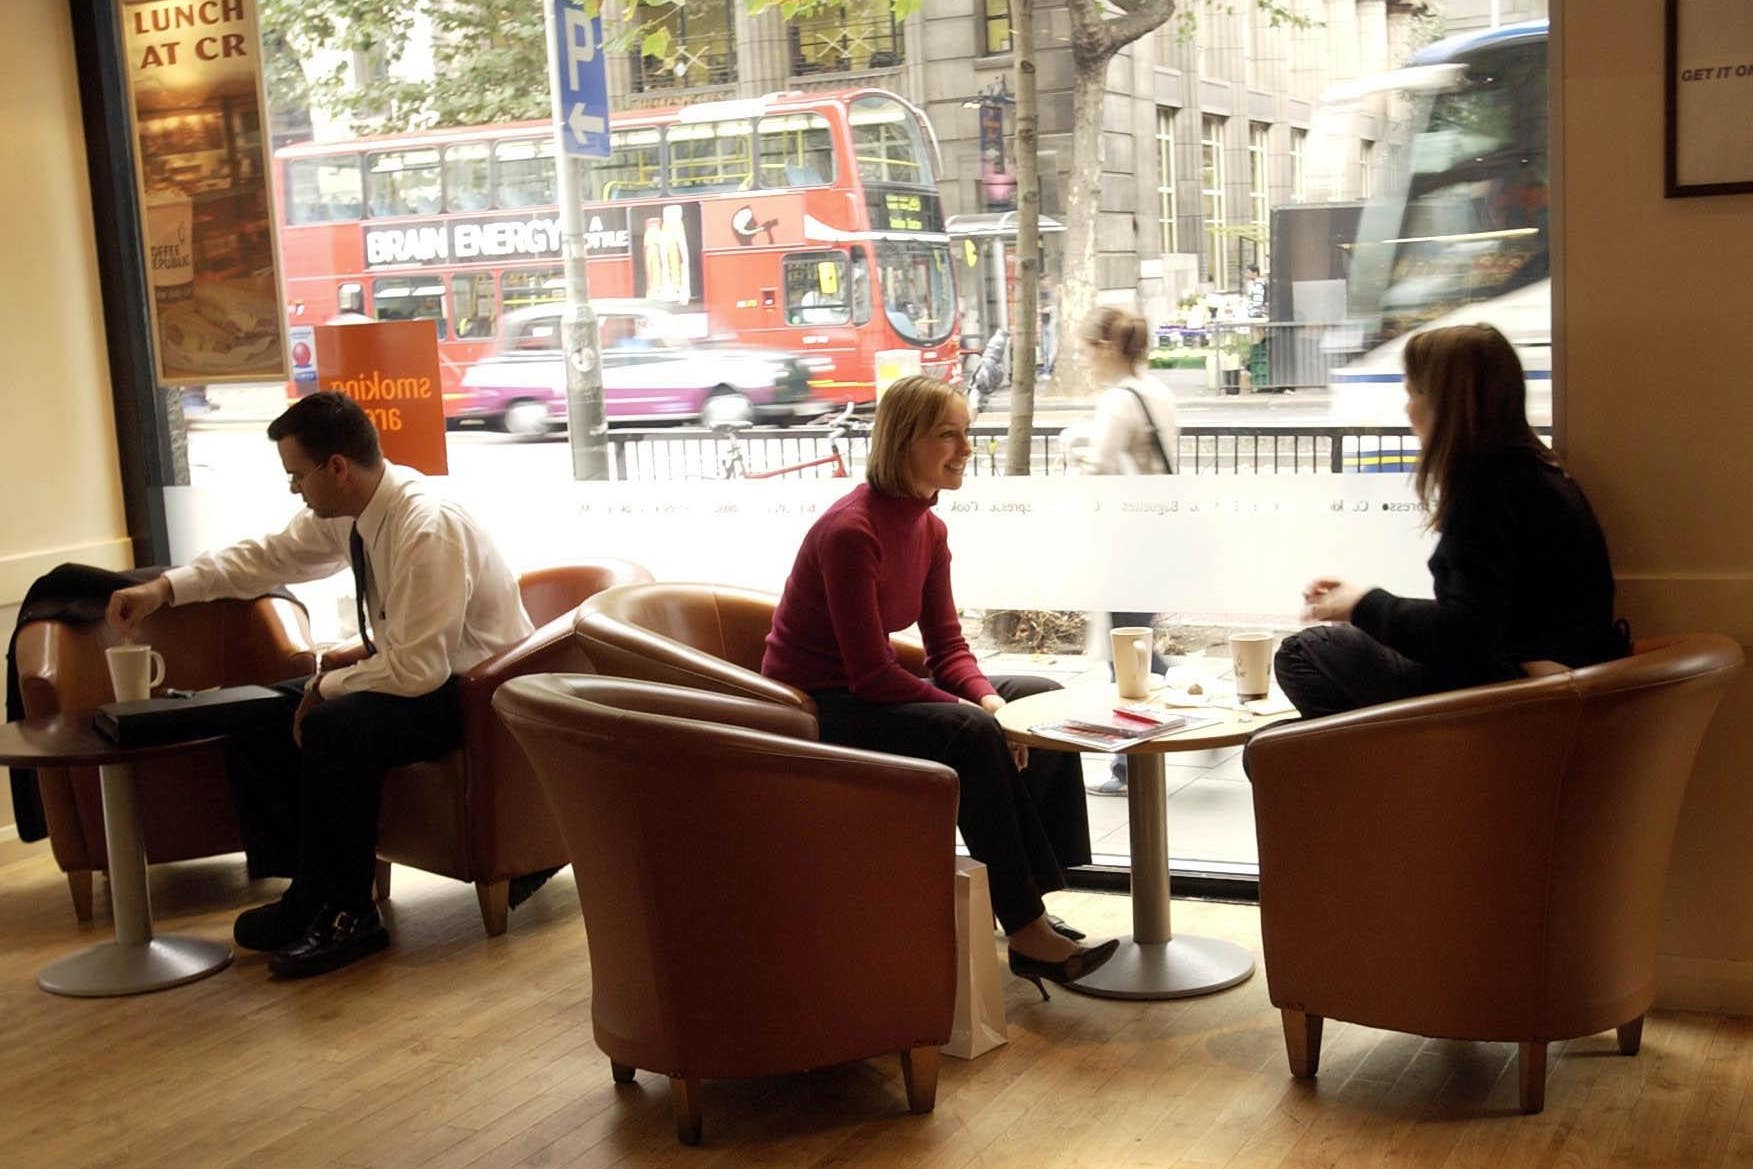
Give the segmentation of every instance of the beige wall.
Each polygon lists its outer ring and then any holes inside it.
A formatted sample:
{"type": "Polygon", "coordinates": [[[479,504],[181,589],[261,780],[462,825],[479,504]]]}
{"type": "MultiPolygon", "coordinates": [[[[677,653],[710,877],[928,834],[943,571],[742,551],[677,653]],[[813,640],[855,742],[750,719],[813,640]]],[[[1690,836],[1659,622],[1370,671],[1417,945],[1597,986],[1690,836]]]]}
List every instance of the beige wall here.
{"type": "Polygon", "coordinates": [[[0,605],[18,601],[33,578],[65,559],[116,567],[132,566],[122,507],[86,169],[68,9],[63,0],[13,0],[7,16],[16,44],[30,45],[35,68],[0,70],[0,157],[25,168],[0,183],[0,223],[6,226],[8,268],[12,273],[0,327],[0,417],[0,516],[0,605]]]}
{"type": "MultiPolygon", "coordinates": [[[[1663,6],[1639,0],[1569,0],[1560,7],[1561,88],[1554,93],[1563,119],[1558,212],[1562,251],[1555,325],[1562,348],[1566,458],[1594,501],[1608,533],[1620,582],[1620,608],[1638,634],[1710,628],[1753,645],[1753,547],[1746,517],[1753,512],[1753,461],[1744,444],[1753,427],[1753,366],[1748,353],[1749,317],[1753,312],[1753,195],[1663,199],[1663,6]]],[[[1737,686],[1716,722],[1690,789],[1674,853],[1660,945],[1660,1002],[1753,1013],[1753,781],[1753,673],[1737,686]]]]}
{"type": "MultiPolygon", "coordinates": [[[[6,226],[8,289],[0,325],[0,525],[0,606],[16,603],[34,578],[65,559],[121,568],[132,564],[122,505],[69,14],[64,0],[12,0],[7,9],[9,31],[16,45],[29,45],[33,67],[0,70],[0,155],[15,169],[0,186],[0,223],[6,226]]],[[[0,794],[0,864],[17,848],[9,794],[0,794]]]]}

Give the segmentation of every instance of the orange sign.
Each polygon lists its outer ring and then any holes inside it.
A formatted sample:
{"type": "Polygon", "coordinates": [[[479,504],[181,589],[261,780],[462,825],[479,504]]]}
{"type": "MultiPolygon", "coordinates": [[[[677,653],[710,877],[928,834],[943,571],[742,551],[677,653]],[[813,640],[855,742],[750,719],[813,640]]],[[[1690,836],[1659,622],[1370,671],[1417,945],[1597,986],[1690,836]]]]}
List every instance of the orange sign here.
{"type": "Polygon", "coordinates": [[[444,417],[436,331],[430,320],[406,320],[322,326],[314,327],[314,362],[318,389],[346,393],[362,406],[378,430],[383,454],[392,461],[430,475],[448,475],[444,417]]]}

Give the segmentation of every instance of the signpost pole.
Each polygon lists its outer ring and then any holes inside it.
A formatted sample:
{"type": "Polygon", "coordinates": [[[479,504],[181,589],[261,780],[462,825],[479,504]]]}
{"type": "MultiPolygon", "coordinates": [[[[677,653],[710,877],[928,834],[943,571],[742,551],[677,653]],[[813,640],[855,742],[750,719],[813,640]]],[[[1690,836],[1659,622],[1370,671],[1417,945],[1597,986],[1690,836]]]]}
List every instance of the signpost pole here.
{"type": "Polygon", "coordinates": [[[544,8],[551,70],[552,116],[556,147],[557,192],[567,307],[561,330],[565,357],[569,436],[575,480],[596,481],[609,479],[598,325],[589,300],[580,159],[585,156],[608,157],[608,111],[600,19],[588,16],[579,0],[551,0],[544,8]]]}

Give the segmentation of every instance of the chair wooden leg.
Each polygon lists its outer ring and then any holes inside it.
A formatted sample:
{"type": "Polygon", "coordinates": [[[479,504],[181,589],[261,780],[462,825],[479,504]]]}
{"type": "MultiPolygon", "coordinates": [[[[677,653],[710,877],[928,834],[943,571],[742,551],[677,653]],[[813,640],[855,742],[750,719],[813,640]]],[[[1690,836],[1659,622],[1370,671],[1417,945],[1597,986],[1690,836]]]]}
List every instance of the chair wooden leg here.
{"type": "Polygon", "coordinates": [[[77,870],[66,873],[69,888],[77,920],[82,923],[90,923],[93,919],[93,872],[89,870],[77,870]]]}
{"type": "Polygon", "coordinates": [[[1523,1042],[1518,1044],[1519,1087],[1520,1107],[1523,1114],[1535,1114],[1543,1111],[1546,1081],[1547,1059],[1547,1044],[1543,1042],[1523,1042]]]}
{"type": "Polygon", "coordinates": [[[632,1066],[611,1061],[611,1071],[614,1082],[621,1084],[629,1084],[634,1082],[636,1069],[632,1066]]]}
{"type": "Polygon", "coordinates": [[[940,1049],[935,1046],[920,1046],[901,1052],[900,1059],[910,1112],[917,1114],[929,1113],[934,1109],[940,1062],[940,1049]]]}
{"type": "Polygon", "coordinates": [[[1318,1069],[1324,1017],[1319,1015],[1284,1008],[1280,1013],[1290,1071],[1294,1078],[1310,1078],[1316,1076],[1318,1069]]]}
{"type": "Polygon", "coordinates": [[[685,1145],[693,1146],[699,1143],[702,1133],[701,1094],[699,1078],[670,1077],[670,1094],[678,1140],[685,1145]]]}
{"type": "Polygon", "coordinates": [[[1631,1056],[1638,1054],[1641,1046],[1641,1039],[1644,1021],[1644,1016],[1641,1015],[1635,1019],[1616,1028],[1619,1051],[1624,1055],[1631,1056]]]}
{"type": "Polygon", "coordinates": [[[391,862],[378,858],[375,863],[374,874],[374,897],[376,901],[389,901],[391,894],[391,862]]]}
{"type": "Polygon", "coordinates": [[[509,910],[509,881],[504,879],[494,882],[477,882],[475,886],[484,927],[487,935],[493,937],[503,935],[507,930],[509,910]]]}

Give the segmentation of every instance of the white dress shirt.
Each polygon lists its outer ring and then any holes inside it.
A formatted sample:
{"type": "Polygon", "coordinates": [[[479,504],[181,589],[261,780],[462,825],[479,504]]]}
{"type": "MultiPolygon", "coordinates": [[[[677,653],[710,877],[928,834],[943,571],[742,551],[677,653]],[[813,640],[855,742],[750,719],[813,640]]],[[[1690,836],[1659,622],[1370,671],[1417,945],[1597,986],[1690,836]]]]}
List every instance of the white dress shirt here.
{"type": "MultiPolygon", "coordinates": [[[[361,690],[409,697],[423,695],[527,637],[533,630],[512,571],[489,537],[461,507],[433,492],[421,474],[385,461],[383,477],[357,522],[367,558],[366,606],[376,653],[356,664],[324,675],[319,688],[325,699],[361,690]]],[[[320,518],[306,507],[279,533],[200,555],[188,565],[167,571],[175,604],[258,595],[280,585],[320,579],[350,569],[349,540],[353,517],[320,518]]]]}

